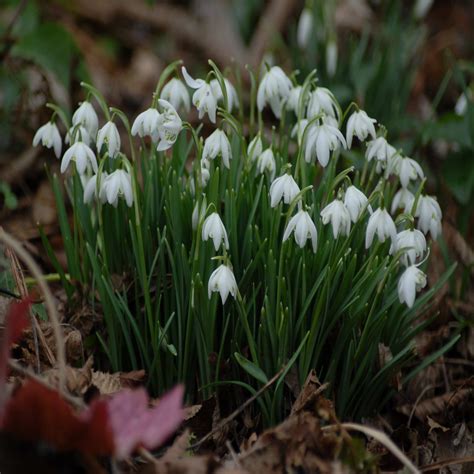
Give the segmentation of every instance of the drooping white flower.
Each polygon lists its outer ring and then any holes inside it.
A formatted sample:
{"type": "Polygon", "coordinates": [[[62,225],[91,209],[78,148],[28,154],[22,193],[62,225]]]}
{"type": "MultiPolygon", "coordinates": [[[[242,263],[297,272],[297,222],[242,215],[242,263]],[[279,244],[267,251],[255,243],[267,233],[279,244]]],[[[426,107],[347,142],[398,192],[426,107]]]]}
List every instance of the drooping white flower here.
{"type": "Polygon", "coordinates": [[[298,114],[299,103],[302,91],[302,86],[299,86],[299,85],[292,88],[287,102],[287,107],[288,109],[293,111],[297,116],[298,114]]]}
{"type": "Polygon", "coordinates": [[[252,163],[253,162],[254,162],[262,152],[263,150],[263,145],[260,134],[259,132],[250,142],[247,148],[247,154],[252,163]]]}
{"type": "Polygon", "coordinates": [[[364,210],[368,207],[370,213],[372,212],[371,205],[367,206],[368,200],[364,193],[354,186],[350,185],[346,190],[344,198],[344,203],[346,207],[349,212],[351,220],[355,223],[359,218],[362,214],[364,210]]]}
{"type": "MultiPolygon", "coordinates": [[[[224,78],[224,82],[226,90],[227,98],[228,102],[229,112],[233,112],[232,111],[234,107],[238,108],[239,104],[238,96],[235,88],[230,81],[226,78],[224,78]]],[[[218,102],[223,102],[224,97],[223,94],[222,89],[218,80],[213,78],[210,82],[210,86],[218,102]]]]}
{"type": "Polygon", "coordinates": [[[297,214],[291,218],[284,232],[283,241],[284,242],[290,237],[291,233],[294,233],[295,242],[301,249],[305,246],[307,239],[311,239],[313,251],[316,254],[317,246],[317,230],[315,225],[308,212],[307,212],[302,209],[297,212],[297,214]]]}
{"type": "Polygon", "coordinates": [[[100,153],[101,147],[105,144],[107,148],[108,154],[110,158],[115,158],[120,150],[121,142],[120,135],[116,126],[112,121],[108,121],[98,132],[97,139],[97,152],[100,153]]]}
{"type": "Polygon", "coordinates": [[[442,214],[441,209],[436,199],[431,196],[426,195],[418,197],[419,199],[415,215],[418,219],[418,227],[426,236],[429,232],[435,241],[437,237],[441,232],[441,224],[442,214]]]}
{"type": "Polygon", "coordinates": [[[84,186],[83,200],[85,204],[91,203],[93,198],[99,198],[102,202],[106,202],[106,197],[103,191],[103,183],[108,174],[106,171],[102,171],[100,187],[99,192],[97,189],[97,184],[98,174],[95,174],[88,178],[84,186]]]}
{"type": "Polygon", "coordinates": [[[420,19],[424,18],[430,9],[434,1],[435,0],[416,0],[413,10],[415,18],[420,19]]]}
{"type": "Polygon", "coordinates": [[[272,66],[264,75],[259,85],[257,93],[257,105],[259,110],[262,111],[266,104],[269,103],[274,114],[277,118],[281,118],[282,106],[283,104],[289,97],[292,86],[291,81],[279,66],[272,66]]]}
{"type": "Polygon", "coordinates": [[[377,163],[376,164],[376,169],[377,173],[379,173],[386,168],[389,161],[397,152],[395,148],[389,144],[385,138],[382,136],[368,142],[366,151],[365,156],[368,162],[375,158],[377,163]]]}
{"type": "Polygon", "coordinates": [[[165,151],[172,147],[182,129],[182,121],[172,104],[164,99],[159,99],[158,103],[162,110],[162,112],[159,116],[157,122],[159,140],[157,146],[157,151],[165,151]]]}
{"type": "Polygon", "coordinates": [[[306,119],[301,119],[295,124],[291,132],[291,137],[293,138],[297,137],[298,145],[301,146],[301,140],[302,142],[304,132],[310,120],[306,119]]]}
{"type": "Polygon", "coordinates": [[[405,303],[410,309],[413,305],[416,297],[416,293],[426,286],[427,282],[426,275],[418,268],[414,265],[410,265],[401,276],[398,283],[398,292],[400,303],[405,303]]]}
{"type": "Polygon", "coordinates": [[[62,141],[58,128],[54,122],[49,121],[40,127],[35,134],[33,140],[33,146],[37,146],[41,141],[41,144],[47,148],[53,148],[55,154],[58,159],[61,155],[62,141]]]}
{"type": "Polygon", "coordinates": [[[410,158],[406,157],[400,157],[396,164],[396,170],[395,170],[399,177],[402,187],[406,188],[409,184],[411,180],[416,180],[419,176],[420,180],[424,178],[424,174],[422,169],[420,165],[414,160],[410,158]]]}
{"type": "Polygon", "coordinates": [[[182,72],[186,82],[189,87],[196,89],[193,95],[192,100],[193,105],[198,109],[200,120],[207,113],[211,122],[216,123],[217,98],[214,93],[210,85],[205,81],[201,79],[194,79],[190,76],[185,67],[182,67],[182,72]]]}
{"type": "Polygon", "coordinates": [[[466,114],[468,103],[468,94],[467,92],[463,92],[458,98],[455,105],[455,112],[458,116],[462,116],[466,114]]]}
{"type": "Polygon", "coordinates": [[[221,219],[218,214],[214,212],[205,219],[202,229],[202,240],[207,241],[210,237],[213,241],[214,247],[217,252],[222,242],[226,249],[229,249],[229,245],[227,233],[224,225],[221,219]]]}
{"type": "Polygon", "coordinates": [[[285,204],[290,204],[300,191],[300,189],[298,185],[294,179],[290,174],[285,173],[285,174],[275,179],[272,183],[269,191],[271,203],[272,208],[277,206],[283,197],[283,199],[285,204]]]}
{"type": "Polygon", "coordinates": [[[67,169],[71,161],[71,160],[76,162],[76,169],[80,175],[84,174],[90,166],[96,174],[98,169],[96,157],[94,153],[89,146],[82,142],[76,142],[67,150],[63,156],[60,169],[61,173],[64,173],[67,169]]]}
{"type": "Polygon", "coordinates": [[[336,99],[332,92],[328,89],[323,87],[317,87],[310,93],[306,114],[307,118],[310,120],[319,114],[323,113],[338,120],[339,118],[339,112],[340,108],[336,99]]]}
{"type": "Polygon", "coordinates": [[[225,132],[217,128],[210,136],[206,138],[203,149],[202,158],[204,160],[214,160],[219,154],[222,158],[223,163],[225,167],[230,168],[230,161],[232,158],[232,152],[230,143],[228,138],[225,132]]]}
{"type": "Polygon", "coordinates": [[[209,181],[210,177],[210,164],[209,160],[205,159],[201,159],[200,163],[201,173],[201,185],[204,189],[206,187],[209,181]]]}
{"type": "Polygon", "coordinates": [[[219,292],[222,300],[222,304],[225,304],[229,294],[230,293],[235,299],[238,291],[237,283],[234,275],[232,270],[226,265],[222,264],[215,270],[214,270],[209,279],[208,286],[208,296],[210,300],[212,292],[219,292]]]}
{"type": "Polygon", "coordinates": [[[101,198],[103,193],[108,203],[116,207],[118,204],[119,197],[123,197],[125,200],[128,207],[131,207],[133,203],[133,196],[131,178],[130,174],[123,170],[119,169],[111,173],[103,179],[101,187],[101,198]]]}
{"type": "Polygon", "coordinates": [[[366,231],[366,240],[365,245],[368,249],[372,244],[375,234],[377,234],[378,240],[383,243],[387,237],[391,238],[393,243],[396,236],[396,229],[395,224],[392,218],[385,208],[379,208],[370,216],[366,231]]]}
{"type": "Polygon", "coordinates": [[[160,94],[160,99],[166,100],[167,102],[171,103],[173,107],[177,110],[182,106],[188,113],[190,109],[190,96],[188,90],[185,85],[180,79],[176,78],[172,78],[163,88],[160,94]]]}
{"type": "Polygon", "coordinates": [[[313,14],[310,8],[305,7],[302,11],[298,21],[297,30],[297,41],[298,45],[301,49],[305,49],[309,42],[313,29],[314,21],[313,14]]]}
{"type": "Polygon", "coordinates": [[[80,105],[74,113],[72,118],[72,122],[73,126],[81,124],[88,132],[90,137],[97,137],[98,125],[99,123],[97,114],[94,108],[90,102],[84,100],[80,105]]]}
{"type": "Polygon", "coordinates": [[[86,128],[81,125],[76,126],[72,126],[69,130],[65,137],[65,144],[72,144],[76,142],[81,141],[90,146],[95,138],[90,137],[89,133],[86,128]]]}
{"type": "Polygon", "coordinates": [[[346,134],[346,139],[348,148],[350,148],[352,144],[352,140],[354,135],[355,134],[360,141],[364,141],[370,134],[374,140],[376,137],[376,133],[374,124],[376,123],[376,120],[369,117],[365,111],[360,110],[353,113],[349,118],[347,123],[346,134]]]}
{"type": "Polygon", "coordinates": [[[339,235],[348,236],[350,232],[351,222],[351,216],[349,210],[341,200],[335,199],[322,210],[320,214],[324,225],[326,225],[330,222],[332,226],[333,234],[335,240],[339,235]]]}
{"type": "Polygon", "coordinates": [[[328,164],[330,156],[330,152],[339,149],[341,146],[346,149],[346,142],[341,132],[335,127],[324,122],[320,125],[313,125],[306,135],[305,152],[305,161],[309,163],[316,157],[323,168],[328,164]]]}
{"type": "Polygon", "coordinates": [[[403,213],[410,213],[414,203],[415,197],[412,192],[405,188],[401,188],[394,196],[392,201],[391,210],[391,214],[395,214],[398,209],[404,209],[403,213]]]}
{"type": "Polygon", "coordinates": [[[131,132],[133,136],[137,135],[142,138],[146,136],[150,136],[154,142],[157,142],[159,138],[158,129],[158,122],[160,115],[156,108],[149,108],[138,115],[135,120],[132,126],[131,132]]]}
{"type": "Polygon", "coordinates": [[[415,264],[417,259],[422,257],[427,248],[425,236],[421,231],[416,229],[412,230],[405,230],[398,233],[390,248],[390,253],[391,255],[403,249],[404,249],[403,253],[400,258],[401,262],[406,266],[415,264]]]}
{"type": "Polygon", "coordinates": [[[336,40],[332,38],[326,43],[326,70],[329,77],[333,77],[335,73],[337,68],[338,52],[338,48],[336,40]]]}
{"type": "Polygon", "coordinates": [[[266,150],[261,153],[257,159],[257,168],[258,172],[262,174],[269,171],[270,179],[271,181],[275,177],[276,165],[274,154],[271,148],[267,148],[266,150]]]}

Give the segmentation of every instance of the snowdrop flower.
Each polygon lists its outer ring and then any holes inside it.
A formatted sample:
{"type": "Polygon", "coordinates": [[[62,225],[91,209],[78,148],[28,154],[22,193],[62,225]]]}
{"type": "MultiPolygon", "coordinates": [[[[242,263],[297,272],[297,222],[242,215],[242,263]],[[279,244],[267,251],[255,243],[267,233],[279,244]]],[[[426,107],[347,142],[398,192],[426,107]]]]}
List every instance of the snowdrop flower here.
{"type": "Polygon", "coordinates": [[[157,142],[159,138],[158,129],[158,122],[160,115],[156,108],[148,108],[147,110],[139,114],[136,118],[132,126],[131,133],[134,137],[137,135],[142,138],[146,136],[150,136],[154,142],[157,142]]]}
{"type": "Polygon", "coordinates": [[[392,243],[390,250],[391,255],[403,249],[404,249],[403,253],[400,258],[401,262],[406,266],[415,264],[416,260],[422,257],[427,248],[425,236],[421,231],[415,229],[413,230],[405,230],[398,233],[395,239],[392,243]]]}
{"type": "Polygon", "coordinates": [[[424,178],[424,174],[422,169],[420,165],[414,160],[410,158],[406,157],[400,157],[396,164],[396,171],[399,177],[402,187],[406,188],[411,180],[416,180],[418,177],[422,179],[424,178]]]}
{"type": "MultiPolygon", "coordinates": [[[[98,194],[97,187],[97,182],[98,174],[94,174],[88,179],[86,181],[84,188],[83,200],[85,204],[91,203],[93,198],[100,198],[101,202],[105,203],[106,199],[105,193],[103,191],[103,186],[101,186],[98,194]]],[[[102,171],[101,178],[101,184],[103,185],[103,183],[108,174],[106,171],[102,171]]]]}
{"type": "Polygon", "coordinates": [[[377,162],[376,165],[376,170],[378,174],[384,169],[385,169],[389,161],[397,152],[395,148],[389,144],[385,138],[381,136],[372,140],[367,143],[367,147],[365,155],[368,162],[375,158],[377,162]]]}
{"type": "Polygon", "coordinates": [[[172,147],[182,129],[182,121],[171,103],[163,99],[159,99],[157,104],[162,108],[162,112],[159,116],[157,123],[159,140],[157,147],[157,151],[162,151],[167,150],[172,147]]]}
{"type": "Polygon", "coordinates": [[[35,134],[33,140],[33,146],[37,146],[41,141],[41,144],[47,148],[53,148],[55,154],[58,159],[61,155],[62,141],[60,134],[56,125],[54,122],[49,121],[40,127],[35,134]]]}
{"type": "Polygon", "coordinates": [[[285,174],[275,179],[272,183],[269,191],[271,202],[271,206],[272,208],[277,206],[283,197],[283,199],[285,204],[290,204],[300,191],[300,189],[298,185],[294,179],[290,174],[285,173],[285,174]]]}
{"type": "Polygon", "coordinates": [[[88,132],[90,137],[96,137],[98,129],[98,123],[99,123],[97,114],[94,108],[90,102],[84,100],[80,105],[74,113],[72,118],[72,122],[73,126],[77,125],[81,125],[86,128],[88,132]]]}
{"type": "Polygon", "coordinates": [[[301,96],[302,90],[302,86],[297,85],[299,86],[296,86],[291,89],[287,104],[288,109],[293,111],[297,116],[298,114],[299,101],[301,96]]]}
{"type": "Polygon", "coordinates": [[[338,120],[339,118],[339,106],[333,94],[329,89],[322,87],[316,87],[314,91],[310,95],[306,113],[308,119],[311,119],[317,115],[323,113],[338,120]]]}
{"type": "Polygon", "coordinates": [[[463,92],[459,97],[456,102],[455,107],[455,112],[458,116],[462,116],[466,114],[468,103],[468,94],[467,92],[463,92]]]}
{"type": "Polygon", "coordinates": [[[97,139],[97,152],[99,153],[104,143],[106,144],[108,152],[109,158],[115,158],[117,154],[120,150],[121,141],[120,136],[118,130],[116,126],[112,121],[108,121],[98,132],[97,139]]]}
{"type": "Polygon", "coordinates": [[[376,122],[376,120],[369,117],[365,111],[360,110],[353,113],[349,118],[347,124],[346,139],[348,148],[351,148],[354,133],[360,141],[364,141],[370,134],[374,140],[376,137],[376,133],[374,125],[376,122]]]}
{"type": "MultiPolygon", "coordinates": [[[[239,105],[238,96],[234,86],[232,84],[228,79],[224,78],[224,82],[226,90],[227,98],[228,102],[229,112],[231,112],[234,107],[238,108],[239,105]]],[[[212,91],[218,102],[223,102],[224,97],[222,91],[219,81],[216,79],[210,80],[210,86],[212,91]]]]}
{"type": "Polygon", "coordinates": [[[431,233],[432,238],[436,240],[437,236],[441,233],[441,224],[442,214],[441,209],[436,199],[427,195],[420,196],[415,215],[418,219],[418,228],[426,234],[431,233]]]}
{"type": "Polygon", "coordinates": [[[378,240],[383,243],[387,237],[391,237],[392,243],[396,236],[396,229],[395,224],[392,218],[385,208],[379,208],[370,216],[367,227],[366,232],[366,240],[365,244],[367,249],[371,246],[375,235],[377,233],[378,240]]]}
{"type": "Polygon", "coordinates": [[[131,178],[127,172],[123,170],[117,170],[106,176],[103,180],[100,193],[104,195],[108,203],[116,207],[117,207],[119,197],[123,197],[125,200],[128,207],[131,207],[133,203],[133,198],[131,178]]]}
{"type": "Polygon", "coordinates": [[[205,221],[202,228],[202,240],[206,241],[210,238],[212,238],[215,250],[218,251],[222,241],[226,249],[229,249],[229,245],[227,233],[224,225],[221,219],[218,214],[215,212],[208,216],[205,221]]]}
{"type": "Polygon", "coordinates": [[[188,90],[184,84],[180,79],[176,78],[172,78],[163,88],[160,94],[160,99],[166,100],[167,102],[171,103],[173,107],[177,110],[182,106],[188,113],[190,109],[190,98],[188,90]]]}
{"type": "Polygon", "coordinates": [[[326,46],[326,70],[329,77],[333,77],[336,71],[337,67],[338,49],[336,40],[332,37],[328,42],[326,46]]]}
{"type": "Polygon", "coordinates": [[[217,98],[214,93],[210,85],[205,81],[201,79],[194,79],[190,76],[185,67],[182,67],[182,72],[188,86],[196,90],[193,95],[192,100],[193,104],[198,110],[200,120],[207,113],[211,122],[216,123],[217,98]]]}
{"type": "Polygon", "coordinates": [[[292,232],[294,232],[294,237],[297,244],[300,248],[304,247],[308,238],[310,238],[312,244],[313,252],[316,253],[317,247],[317,229],[308,212],[301,209],[296,215],[291,218],[284,232],[283,241],[284,242],[288,239],[292,232]]]}
{"type": "Polygon", "coordinates": [[[410,309],[413,305],[416,297],[416,292],[419,291],[426,286],[427,280],[426,276],[416,265],[411,265],[403,273],[398,283],[398,292],[400,303],[405,303],[410,309]]]}
{"type": "Polygon", "coordinates": [[[260,134],[259,132],[251,141],[248,146],[247,150],[247,154],[252,163],[253,162],[254,162],[262,152],[263,150],[263,145],[260,134]]]}
{"type": "Polygon", "coordinates": [[[391,210],[391,214],[395,214],[398,209],[403,208],[405,213],[410,213],[414,203],[415,197],[412,192],[405,188],[401,188],[394,196],[392,201],[391,210]]]}
{"type": "Polygon", "coordinates": [[[268,171],[270,175],[270,180],[273,180],[274,176],[275,176],[276,166],[274,154],[271,148],[268,148],[260,154],[257,160],[257,166],[258,172],[262,174],[268,171]]]}
{"type": "MultiPolygon", "coordinates": [[[[344,203],[350,215],[351,220],[355,223],[359,218],[367,206],[368,200],[364,193],[354,186],[352,185],[346,189],[344,200],[344,203]]],[[[370,204],[368,207],[370,213],[373,213],[370,204]]]]}
{"type": "Polygon", "coordinates": [[[200,165],[201,167],[201,185],[204,189],[206,187],[209,181],[210,177],[210,164],[209,160],[205,159],[201,159],[200,165]]]}
{"type": "Polygon", "coordinates": [[[346,142],[341,132],[335,127],[324,122],[320,125],[314,125],[307,133],[305,148],[305,160],[308,164],[313,160],[312,156],[315,154],[321,166],[326,167],[329,161],[330,156],[330,152],[339,149],[341,145],[346,149],[346,142]]]}
{"type": "Polygon", "coordinates": [[[305,119],[300,119],[294,126],[291,132],[291,137],[293,138],[297,137],[298,144],[301,145],[301,140],[302,142],[304,132],[309,122],[309,120],[305,119]]]}
{"type": "Polygon", "coordinates": [[[313,30],[314,19],[311,9],[307,7],[303,9],[298,22],[297,29],[297,41],[298,45],[301,49],[305,49],[307,46],[313,30]]]}
{"type": "Polygon", "coordinates": [[[202,157],[203,160],[212,160],[221,154],[223,163],[225,167],[230,168],[230,159],[232,159],[232,152],[230,143],[228,138],[224,131],[216,129],[210,136],[206,138],[204,145],[202,157]]]}
{"type": "Polygon", "coordinates": [[[92,138],[86,128],[81,125],[76,126],[72,126],[69,130],[65,137],[65,144],[72,144],[81,141],[90,146],[92,142],[92,138]]]}
{"type": "Polygon", "coordinates": [[[414,13],[415,18],[419,20],[425,17],[432,5],[434,0],[416,0],[413,11],[414,13]]]}
{"type": "Polygon", "coordinates": [[[67,169],[71,160],[76,162],[76,168],[79,174],[83,175],[90,166],[96,174],[98,169],[96,157],[94,153],[89,146],[82,142],[76,142],[66,151],[62,159],[60,170],[63,174],[67,169]]]}
{"type": "Polygon", "coordinates": [[[349,210],[341,200],[335,199],[324,208],[321,212],[322,221],[325,226],[330,222],[331,222],[333,233],[335,240],[339,235],[348,236],[350,232],[351,222],[351,216],[349,210]]]}
{"type": "Polygon", "coordinates": [[[208,296],[210,300],[212,292],[219,292],[222,300],[222,304],[225,304],[229,294],[230,293],[235,299],[238,291],[237,283],[234,275],[232,270],[226,265],[222,264],[215,270],[214,270],[209,279],[208,286],[208,296]]]}
{"type": "Polygon", "coordinates": [[[272,66],[264,75],[259,85],[257,93],[257,105],[259,110],[262,111],[266,104],[269,103],[274,114],[277,118],[281,117],[282,108],[284,101],[288,99],[291,91],[292,85],[291,81],[286,75],[281,68],[277,66],[272,66]]]}

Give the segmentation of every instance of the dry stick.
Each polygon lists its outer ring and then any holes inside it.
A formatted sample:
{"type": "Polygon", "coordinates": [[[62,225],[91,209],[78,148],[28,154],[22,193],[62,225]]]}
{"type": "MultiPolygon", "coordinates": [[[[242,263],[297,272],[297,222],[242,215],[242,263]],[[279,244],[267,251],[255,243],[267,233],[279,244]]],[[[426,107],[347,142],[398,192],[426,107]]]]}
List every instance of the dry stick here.
{"type": "Polygon", "coordinates": [[[427,391],[433,388],[433,386],[431,385],[427,385],[422,391],[417,398],[411,411],[407,424],[407,428],[410,428],[412,420],[412,419],[421,400],[427,391]]]}
{"type": "Polygon", "coordinates": [[[339,425],[329,425],[321,428],[323,431],[332,430],[337,430],[341,428],[348,430],[353,430],[361,432],[368,436],[372,437],[387,448],[394,456],[398,458],[403,465],[409,469],[412,474],[420,474],[420,471],[411,461],[395,444],[386,434],[376,429],[355,423],[343,423],[339,425]]]}
{"type": "Polygon", "coordinates": [[[427,472],[441,469],[442,468],[451,465],[470,463],[474,462],[474,456],[470,456],[463,458],[450,458],[433,464],[421,466],[420,469],[421,472],[427,472]]]}
{"type": "Polygon", "coordinates": [[[60,393],[64,393],[66,368],[64,341],[58,315],[56,309],[51,291],[39,267],[30,255],[17,240],[0,228],[0,241],[13,249],[18,256],[28,268],[31,273],[36,280],[42,292],[49,317],[52,326],[56,344],[56,356],[58,368],[59,389],[60,393]]]}
{"type": "Polygon", "coordinates": [[[196,449],[209,439],[213,435],[220,430],[237,416],[247,407],[268,389],[278,379],[285,369],[285,367],[282,367],[279,372],[274,375],[268,382],[251,397],[244,402],[244,403],[228,416],[222,420],[219,424],[201,439],[195,443],[189,446],[189,449],[196,449]]]}

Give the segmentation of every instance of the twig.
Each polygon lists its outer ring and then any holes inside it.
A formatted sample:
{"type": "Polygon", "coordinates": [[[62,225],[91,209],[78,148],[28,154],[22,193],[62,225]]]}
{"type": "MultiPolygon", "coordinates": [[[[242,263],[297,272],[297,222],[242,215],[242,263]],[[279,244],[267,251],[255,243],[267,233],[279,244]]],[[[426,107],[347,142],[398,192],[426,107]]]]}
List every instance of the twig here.
{"type": "Polygon", "coordinates": [[[58,377],[59,381],[58,386],[60,393],[64,392],[65,383],[66,367],[64,340],[52,293],[47,284],[39,267],[30,255],[17,240],[8,234],[0,226],[0,240],[9,247],[11,247],[36,279],[44,297],[45,303],[53,330],[56,343],[56,358],[58,366],[58,377]]]}
{"type": "Polygon", "coordinates": [[[424,388],[417,398],[410,413],[409,418],[407,424],[407,428],[410,428],[412,419],[416,411],[416,409],[421,400],[427,391],[433,388],[432,384],[427,386],[425,387],[424,388]]]}
{"type": "Polygon", "coordinates": [[[386,434],[376,429],[355,423],[343,423],[339,425],[329,425],[321,428],[323,431],[332,430],[337,430],[341,428],[358,431],[377,440],[377,441],[383,445],[396,457],[400,460],[404,466],[408,468],[411,473],[416,474],[420,474],[420,471],[400,449],[395,444],[386,434]]]}
{"type": "Polygon", "coordinates": [[[421,472],[426,472],[438,470],[442,468],[450,465],[454,465],[468,463],[474,463],[474,456],[470,456],[463,458],[450,458],[433,464],[421,466],[420,469],[421,472]]]}
{"type": "Polygon", "coordinates": [[[228,416],[222,420],[219,424],[202,438],[194,444],[190,445],[189,449],[196,449],[204,443],[217,432],[220,430],[237,416],[247,407],[260,396],[272,385],[273,385],[283,372],[285,369],[285,367],[281,367],[283,368],[277,373],[261,388],[251,397],[244,402],[244,403],[228,416]]]}

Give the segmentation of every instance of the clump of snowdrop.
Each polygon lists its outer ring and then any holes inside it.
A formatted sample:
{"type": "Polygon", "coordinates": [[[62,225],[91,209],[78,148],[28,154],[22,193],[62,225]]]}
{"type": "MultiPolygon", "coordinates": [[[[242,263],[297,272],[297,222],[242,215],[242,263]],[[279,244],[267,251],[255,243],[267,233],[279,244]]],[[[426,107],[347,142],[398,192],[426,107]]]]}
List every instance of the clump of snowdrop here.
{"type": "Polygon", "coordinates": [[[257,105],[259,110],[262,111],[267,104],[270,104],[272,111],[277,118],[281,117],[284,102],[289,98],[292,87],[291,81],[279,66],[273,66],[265,73],[259,85],[257,93],[257,105]]]}

